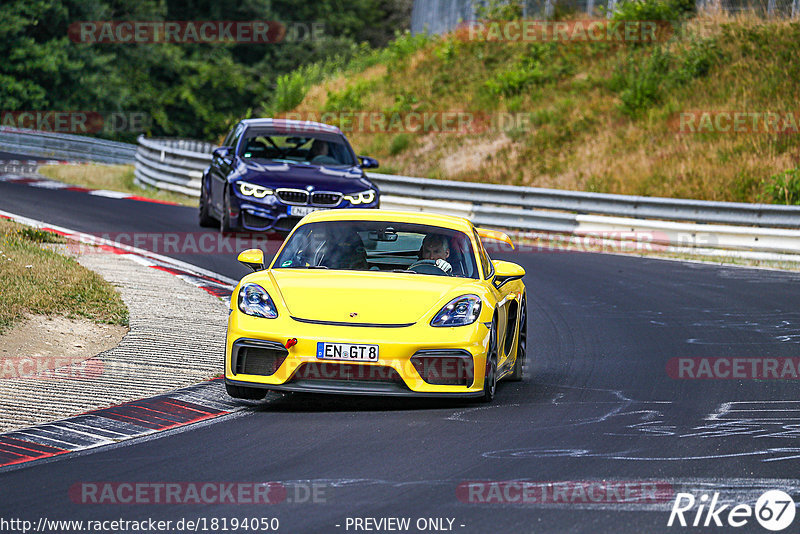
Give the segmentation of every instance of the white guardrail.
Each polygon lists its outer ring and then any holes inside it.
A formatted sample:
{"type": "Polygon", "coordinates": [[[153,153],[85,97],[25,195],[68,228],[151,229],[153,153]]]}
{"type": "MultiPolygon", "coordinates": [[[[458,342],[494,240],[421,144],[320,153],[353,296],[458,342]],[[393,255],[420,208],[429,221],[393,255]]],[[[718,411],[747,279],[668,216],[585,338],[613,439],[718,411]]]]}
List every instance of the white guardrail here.
{"type": "MultiPolygon", "coordinates": [[[[645,241],[673,247],[677,251],[692,249],[749,251],[775,255],[800,254],[800,206],[705,201],[604,194],[408,177],[369,172],[369,177],[381,189],[381,204],[383,208],[447,213],[468,218],[477,225],[535,233],[593,236],[623,241],[645,241]]],[[[101,161],[116,158],[135,163],[135,181],[143,186],[198,196],[202,174],[210,162],[214,144],[192,140],[138,137],[138,146],[121,144],[116,154],[107,153],[109,142],[59,134],[25,136],[15,129],[14,143],[8,144],[4,128],[0,133],[0,149],[22,150],[54,136],[61,140],[63,152],[49,152],[49,156],[60,157],[66,153],[84,153],[83,159],[101,161]]]]}

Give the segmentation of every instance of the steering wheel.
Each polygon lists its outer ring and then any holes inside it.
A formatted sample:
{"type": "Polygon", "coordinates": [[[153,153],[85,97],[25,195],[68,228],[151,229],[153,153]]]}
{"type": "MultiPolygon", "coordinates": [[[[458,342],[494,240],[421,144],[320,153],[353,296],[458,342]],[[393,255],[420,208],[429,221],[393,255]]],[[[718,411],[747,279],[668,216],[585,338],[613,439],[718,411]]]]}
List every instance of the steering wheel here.
{"type": "Polygon", "coordinates": [[[422,259],[409,266],[407,269],[421,274],[446,275],[445,271],[437,266],[435,260],[427,259],[422,259]]]}

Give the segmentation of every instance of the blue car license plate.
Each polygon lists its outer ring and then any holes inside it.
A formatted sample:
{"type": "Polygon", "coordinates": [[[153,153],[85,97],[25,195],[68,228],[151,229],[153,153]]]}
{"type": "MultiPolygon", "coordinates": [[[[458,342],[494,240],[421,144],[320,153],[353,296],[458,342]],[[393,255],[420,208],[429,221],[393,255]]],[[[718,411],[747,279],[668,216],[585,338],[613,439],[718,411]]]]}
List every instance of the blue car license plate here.
{"type": "Polygon", "coordinates": [[[316,211],[320,210],[322,208],[303,206],[288,206],[288,214],[292,216],[297,216],[302,217],[316,211]]]}

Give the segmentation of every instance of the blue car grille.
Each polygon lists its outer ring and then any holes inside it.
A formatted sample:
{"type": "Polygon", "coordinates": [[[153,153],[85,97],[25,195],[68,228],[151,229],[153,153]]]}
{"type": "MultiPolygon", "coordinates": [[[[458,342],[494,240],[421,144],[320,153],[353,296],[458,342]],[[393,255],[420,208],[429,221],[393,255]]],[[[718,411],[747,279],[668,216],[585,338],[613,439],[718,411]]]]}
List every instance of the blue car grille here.
{"type": "Polygon", "coordinates": [[[283,202],[289,204],[307,204],[308,202],[309,196],[308,192],[303,191],[291,190],[277,190],[276,193],[277,197],[283,202]]]}
{"type": "Polygon", "coordinates": [[[342,197],[342,193],[313,192],[311,195],[311,202],[313,205],[324,206],[333,206],[338,205],[341,201],[342,197]]]}

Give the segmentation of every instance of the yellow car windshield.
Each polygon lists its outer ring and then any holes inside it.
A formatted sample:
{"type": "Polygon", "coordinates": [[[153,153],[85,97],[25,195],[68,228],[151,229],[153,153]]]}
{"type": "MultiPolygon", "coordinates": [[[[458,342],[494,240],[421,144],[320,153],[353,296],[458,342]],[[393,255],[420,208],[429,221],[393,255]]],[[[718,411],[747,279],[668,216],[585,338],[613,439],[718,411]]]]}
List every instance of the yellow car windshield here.
{"type": "Polygon", "coordinates": [[[426,275],[451,276],[478,279],[478,272],[470,238],[464,233],[454,230],[427,225],[398,222],[374,221],[330,221],[305,224],[296,230],[273,264],[273,268],[311,268],[345,270],[404,272],[426,275]]]}

